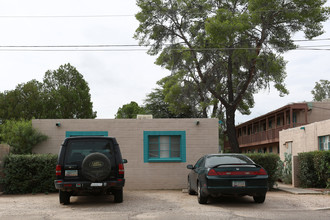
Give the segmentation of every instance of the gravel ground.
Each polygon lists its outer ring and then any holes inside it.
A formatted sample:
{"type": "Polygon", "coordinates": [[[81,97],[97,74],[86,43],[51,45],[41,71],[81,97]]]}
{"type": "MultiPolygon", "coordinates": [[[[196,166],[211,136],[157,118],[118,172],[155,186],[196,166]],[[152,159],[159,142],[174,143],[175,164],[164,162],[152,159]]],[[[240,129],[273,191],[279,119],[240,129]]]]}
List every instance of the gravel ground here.
{"type": "Polygon", "coordinates": [[[191,196],[178,190],[164,190],[132,191],[126,190],[124,193],[124,202],[120,204],[113,203],[113,199],[111,196],[87,197],[72,197],[70,205],[64,206],[59,204],[58,199],[58,194],[52,194],[46,195],[42,194],[32,195],[0,195],[0,219],[22,219],[26,220],[33,219],[174,219],[187,219],[191,220],[198,219],[312,219],[329,219],[330,213],[330,195],[294,195],[279,191],[268,192],[265,203],[261,204],[254,203],[252,197],[241,197],[237,198],[225,197],[211,200],[209,204],[205,205],[198,204],[196,196],[191,196]]]}

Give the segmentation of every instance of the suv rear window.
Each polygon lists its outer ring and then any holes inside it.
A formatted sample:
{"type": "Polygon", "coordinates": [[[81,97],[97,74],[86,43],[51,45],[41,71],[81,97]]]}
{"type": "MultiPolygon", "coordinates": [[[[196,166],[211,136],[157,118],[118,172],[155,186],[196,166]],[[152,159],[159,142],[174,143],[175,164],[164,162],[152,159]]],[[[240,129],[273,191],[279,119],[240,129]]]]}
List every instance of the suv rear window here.
{"type": "Polygon", "coordinates": [[[64,162],[67,164],[78,162],[82,162],[83,159],[88,155],[92,153],[98,152],[103,154],[110,158],[112,154],[113,144],[110,140],[84,139],[82,140],[71,140],[67,145],[66,151],[66,155],[67,155],[64,162]]]}

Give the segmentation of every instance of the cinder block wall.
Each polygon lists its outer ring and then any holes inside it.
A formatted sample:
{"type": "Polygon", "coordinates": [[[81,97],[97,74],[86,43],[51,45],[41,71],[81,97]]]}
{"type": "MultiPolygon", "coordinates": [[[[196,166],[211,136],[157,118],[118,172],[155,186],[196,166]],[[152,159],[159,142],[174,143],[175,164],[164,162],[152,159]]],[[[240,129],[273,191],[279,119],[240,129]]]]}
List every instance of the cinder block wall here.
{"type": "Polygon", "coordinates": [[[186,165],[195,163],[202,155],[212,153],[218,153],[218,119],[146,119],[142,120],[136,119],[62,119],[58,120],[52,119],[38,119],[32,121],[33,127],[37,129],[48,136],[48,140],[40,144],[34,148],[34,153],[47,153],[58,154],[61,144],[65,138],[66,131],[108,131],[109,136],[115,137],[119,143],[123,157],[129,161],[125,166],[126,189],[180,189],[186,187],[186,181],[189,170],[186,169],[186,165]],[[143,156],[143,131],[186,131],[186,162],[169,162],[145,163],[143,156]],[[60,127],[55,126],[57,122],[61,123],[60,127]],[[196,121],[200,122],[196,126],[196,121]]]}

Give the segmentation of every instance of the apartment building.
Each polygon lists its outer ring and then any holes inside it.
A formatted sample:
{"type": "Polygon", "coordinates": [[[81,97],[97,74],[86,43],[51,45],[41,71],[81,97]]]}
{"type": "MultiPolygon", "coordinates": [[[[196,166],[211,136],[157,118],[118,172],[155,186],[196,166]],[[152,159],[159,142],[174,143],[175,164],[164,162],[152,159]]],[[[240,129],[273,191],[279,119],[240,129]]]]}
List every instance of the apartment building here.
{"type": "MultiPolygon", "coordinates": [[[[321,102],[310,102],[292,103],[270,112],[266,114],[243,123],[236,126],[236,133],[239,144],[240,150],[243,153],[255,152],[264,153],[280,153],[279,141],[279,132],[286,129],[298,127],[312,123],[325,120],[330,119],[330,100],[326,100],[321,102]]],[[[225,149],[230,149],[229,141],[225,141],[225,149]]]]}

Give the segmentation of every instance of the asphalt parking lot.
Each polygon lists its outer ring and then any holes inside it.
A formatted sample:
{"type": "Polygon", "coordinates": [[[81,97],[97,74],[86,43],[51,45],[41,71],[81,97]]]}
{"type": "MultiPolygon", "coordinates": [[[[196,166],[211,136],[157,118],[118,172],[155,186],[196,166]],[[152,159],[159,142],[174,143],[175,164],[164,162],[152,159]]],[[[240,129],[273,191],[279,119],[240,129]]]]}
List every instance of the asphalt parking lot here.
{"type": "Polygon", "coordinates": [[[191,196],[179,190],[156,190],[140,191],[124,190],[124,202],[119,204],[113,203],[113,199],[111,196],[91,197],[72,197],[70,205],[64,206],[59,204],[58,199],[58,194],[16,195],[0,195],[0,219],[22,219],[26,220],[33,219],[138,219],[187,219],[191,220],[196,219],[329,219],[330,213],[330,195],[295,195],[280,191],[274,191],[268,192],[265,203],[261,204],[254,203],[252,197],[244,197],[232,198],[226,197],[215,199],[211,199],[211,203],[204,205],[198,204],[196,196],[191,196]]]}

